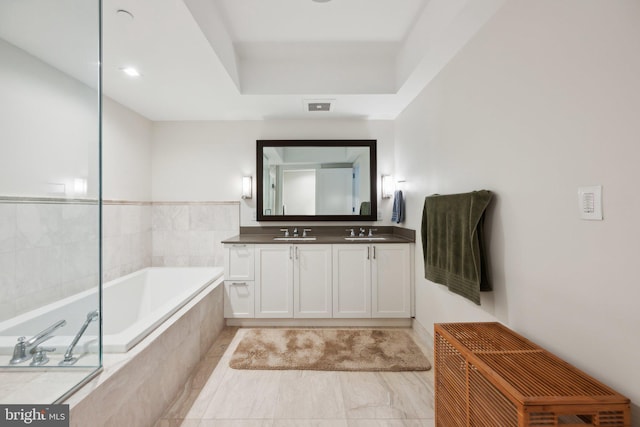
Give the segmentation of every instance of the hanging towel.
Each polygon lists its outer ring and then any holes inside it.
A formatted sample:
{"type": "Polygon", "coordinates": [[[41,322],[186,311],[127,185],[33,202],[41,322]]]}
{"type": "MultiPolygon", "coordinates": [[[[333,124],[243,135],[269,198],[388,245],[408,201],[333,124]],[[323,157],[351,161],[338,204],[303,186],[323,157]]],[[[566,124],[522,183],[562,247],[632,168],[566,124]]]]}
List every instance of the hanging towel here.
{"type": "Polygon", "coordinates": [[[404,221],[404,203],[403,194],[401,190],[394,191],[393,207],[391,221],[396,223],[400,223],[404,221]]]}
{"type": "Polygon", "coordinates": [[[367,201],[366,202],[362,202],[360,206],[359,213],[361,215],[370,215],[371,213],[371,202],[367,201]]]}
{"type": "Polygon", "coordinates": [[[480,291],[491,291],[492,287],[487,278],[483,228],[485,211],[492,198],[492,192],[485,190],[468,193],[449,195],[436,195],[425,198],[421,229],[426,279],[447,286],[449,290],[466,298],[480,305],[480,291]]]}

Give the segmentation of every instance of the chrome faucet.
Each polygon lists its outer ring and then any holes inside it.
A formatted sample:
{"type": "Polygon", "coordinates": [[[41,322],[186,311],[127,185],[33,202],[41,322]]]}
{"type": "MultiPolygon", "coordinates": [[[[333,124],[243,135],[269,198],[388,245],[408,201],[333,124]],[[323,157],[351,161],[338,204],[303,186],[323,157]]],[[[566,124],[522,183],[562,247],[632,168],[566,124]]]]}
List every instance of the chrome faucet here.
{"type": "Polygon", "coordinates": [[[370,228],[368,233],[368,237],[373,237],[373,232],[378,230],[376,229],[370,228]]]}
{"type": "Polygon", "coordinates": [[[309,232],[313,230],[309,228],[304,228],[303,231],[303,233],[302,237],[307,237],[307,232],[309,232]]]}
{"type": "Polygon", "coordinates": [[[361,227],[359,229],[359,235],[357,236],[361,237],[364,237],[365,235],[365,229],[361,227]]]}
{"type": "Polygon", "coordinates": [[[91,322],[99,316],[99,310],[93,310],[87,314],[85,321],[67,349],[64,355],[64,359],[58,363],[61,366],[69,366],[75,364],[79,358],[73,356],[73,350],[81,337],[91,322]]]}
{"type": "Polygon", "coordinates": [[[66,325],[66,320],[61,320],[37,334],[33,337],[25,341],[26,337],[22,336],[18,338],[18,343],[15,345],[12,359],[10,361],[11,365],[21,363],[32,357],[27,355],[27,351],[33,353],[37,349],[39,344],[51,338],[53,333],[57,329],[66,325]]]}
{"type": "Polygon", "coordinates": [[[298,237],[298,231],[297,226],[295,229],[294,227],[293,233],[293,237],[298,237]]]}
{"type": "Polygon", "coordinates": [[[347,229],[345,230],[350,232],[349,238],[350,237],[355,237],[355,233],[353,228],[349,229],[347,229]]]}
{"type": "Polygon", "coordinates": [[[281,228],[280,231],[284,232],[284,237],[289,237],[289,232],[288,228],[281,228]]]}

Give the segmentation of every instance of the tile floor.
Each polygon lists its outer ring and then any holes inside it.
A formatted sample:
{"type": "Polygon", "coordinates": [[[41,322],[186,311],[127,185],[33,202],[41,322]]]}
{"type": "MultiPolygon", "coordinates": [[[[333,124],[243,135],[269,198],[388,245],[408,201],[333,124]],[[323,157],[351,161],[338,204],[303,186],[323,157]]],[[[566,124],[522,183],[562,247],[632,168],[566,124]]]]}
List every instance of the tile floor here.
{"type": "MultiPolygon", "coordinates": [[[[228,361],[246,329],[227,326],[223,331],[190,378],[180,395],[157,423],[155,427],[304,427],[308,426],[327,427],[339,426],[350,427],[400,426],[423,427],[434,426],[433,395],[433,369],[425,372],[345,372],[303,371],[265,371],[235,370],[228,367],[228,361]]],[[[424,352],[431,358],[428,348],[411,329],[407,329],[424,352]]]]}

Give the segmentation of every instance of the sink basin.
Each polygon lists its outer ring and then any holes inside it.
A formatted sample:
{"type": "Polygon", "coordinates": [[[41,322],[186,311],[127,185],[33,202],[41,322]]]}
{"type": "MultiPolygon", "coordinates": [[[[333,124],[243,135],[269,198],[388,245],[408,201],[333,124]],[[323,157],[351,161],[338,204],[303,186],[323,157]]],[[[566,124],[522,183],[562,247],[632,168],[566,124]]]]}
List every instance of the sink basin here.
{"type": "Polygon", "coordinates": [[[374,236],[370,237],[369,236],[365,236],[363,237],[345,237],[344,239],[348,241],[379,241],[386,240],[386,237],[378,237],[374,236]]]}
{"type": "Polygon", "coordinates": [[[274,237],[273,240],[278,241],[315,241],[317,237],[274,237]]]}

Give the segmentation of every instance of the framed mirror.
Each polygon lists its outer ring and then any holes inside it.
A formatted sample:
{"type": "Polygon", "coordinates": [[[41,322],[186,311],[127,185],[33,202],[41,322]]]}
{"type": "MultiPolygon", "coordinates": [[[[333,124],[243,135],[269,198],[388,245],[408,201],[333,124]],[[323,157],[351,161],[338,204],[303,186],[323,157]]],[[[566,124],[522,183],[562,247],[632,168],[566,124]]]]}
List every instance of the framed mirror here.
{"type": "Polygon", "coordinates": [[[377,215],[376,140],[258,140],[256,153],[257,179],[257,221],[375,221],[377,215]]]}

